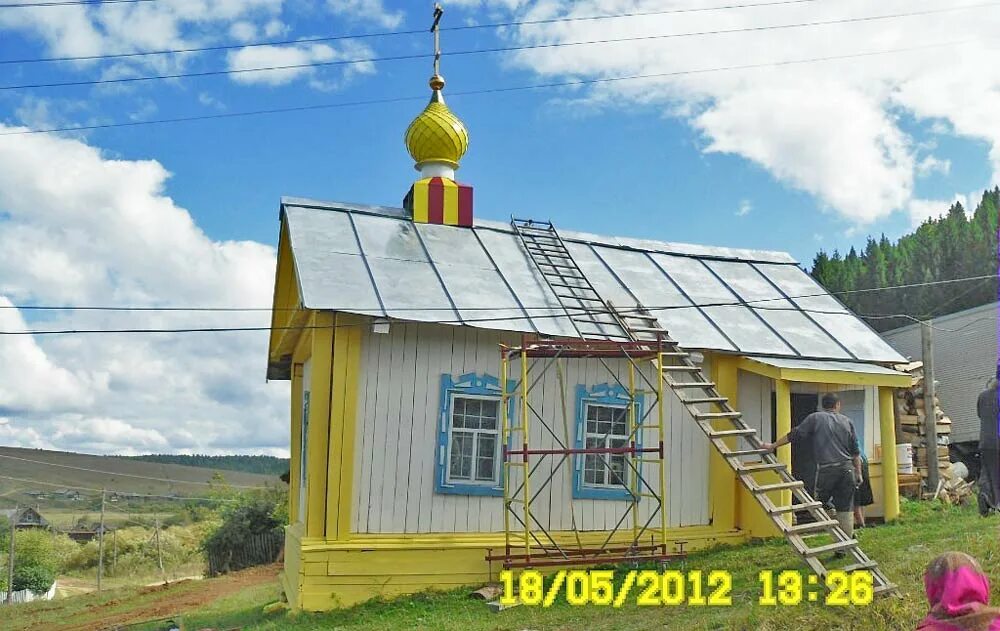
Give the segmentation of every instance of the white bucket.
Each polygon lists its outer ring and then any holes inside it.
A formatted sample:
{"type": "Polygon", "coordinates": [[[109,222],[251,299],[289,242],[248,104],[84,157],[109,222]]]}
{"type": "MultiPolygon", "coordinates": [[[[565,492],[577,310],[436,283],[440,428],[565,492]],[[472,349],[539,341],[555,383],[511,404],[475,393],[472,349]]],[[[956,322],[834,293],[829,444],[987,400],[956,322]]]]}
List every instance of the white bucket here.
{"type": "Polygon", "coordinates": [[[896,453],[898,469],[899,473],[911,474],[914,473],[914,454],[912,444],[896,444],[896,453]]]}

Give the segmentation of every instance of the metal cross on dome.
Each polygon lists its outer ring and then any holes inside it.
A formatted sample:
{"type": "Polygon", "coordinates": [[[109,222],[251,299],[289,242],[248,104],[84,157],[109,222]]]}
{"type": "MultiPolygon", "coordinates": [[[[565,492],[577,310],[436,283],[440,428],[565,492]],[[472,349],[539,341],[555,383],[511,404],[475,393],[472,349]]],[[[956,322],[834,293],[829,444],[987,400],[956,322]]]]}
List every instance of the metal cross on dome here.
{"type": "Polygon", "coordinates": [[[434,36],[434,75],[436,76],[440,75],[439,67],[441,54],[439,28],[439,23],[443,15],[443,9],[440,3],[435,3],[433,15],[434,20],[430,30],[434,36]]]}

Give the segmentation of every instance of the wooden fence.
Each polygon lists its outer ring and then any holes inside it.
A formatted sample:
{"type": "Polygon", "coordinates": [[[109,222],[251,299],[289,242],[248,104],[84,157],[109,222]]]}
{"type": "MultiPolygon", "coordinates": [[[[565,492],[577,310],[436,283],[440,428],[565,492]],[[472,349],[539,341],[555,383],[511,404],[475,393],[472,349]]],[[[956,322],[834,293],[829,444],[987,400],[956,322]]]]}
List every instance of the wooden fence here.
{"type": "Polygon", "coordinates": [[[240,547],[221,552],[209,551],[207,555],[208,559],[208,576],[214,576],[245,568],[273,563],[278,559],[284,544],[284,533],[279,530],[255,535],[247,539],[240,547]]]}

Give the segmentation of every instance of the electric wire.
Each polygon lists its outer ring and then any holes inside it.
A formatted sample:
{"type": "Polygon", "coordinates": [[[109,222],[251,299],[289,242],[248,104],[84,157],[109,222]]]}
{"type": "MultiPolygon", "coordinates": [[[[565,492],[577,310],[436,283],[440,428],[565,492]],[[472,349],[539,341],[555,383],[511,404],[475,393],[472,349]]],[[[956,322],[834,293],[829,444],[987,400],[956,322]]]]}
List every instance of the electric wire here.
{"type": "MultiPolygon", "coordinates": [[[[692,32],[577,41],[518,45],[454,51],[441,53],[447,57],[539,50],[578,46],[600,45],[749,32],[763,32],[793,28],[807,28],[830,25],[858,23],[907,17],[930,15],[969,9],[1000,5],[1000,2],[985,2],[976,4],[900,13],[817,21],[692,32]]],[[[231,68],[193,72],[83,80],[48,83],[35,83],[8,85],[0,85],[0,91],[70,87],[128,83],[185,78],[198,78],[303,69],[434,58],[434,53],[381,56],[341,60],[319,61],[248,68],[231,68]]]]}
{"type": "Polygon", "coordinates": [[[28,3],[6,3],[0,4],[0,9],[7,8],[35,8],[50,7],[73,6],[95,6],[119,4],[131,4],[153,2],[157,2],[160,0],[47,0],[42,2],[28,3]]]}
{"type": "MultiPolygon", "coordinates": [[[[998,279],[1000,273],[931,281],[926,281],[881,287],[819,292],[731,302],[719,302],[693,303],[682,305],[661,305],[644,308],[658,311],[696,307],[739,307],[771,302],[828,296],[844,296],[854,294],[917,288],[998,279]]],[[[149,306],[91,306],[69,305],[26,305],[8,304],[0,306],[0,310],[48,311],[145,312],[248,312],[303,311],[298,308],[247,307],[171,307],[149,306]]],[[[453,307],[401,307],[384,309],[388,311],[423,312],[455,312],[453,307]]],[[[549,311],[561,309],[559,305],[550,304],[542,306],[511,307],[510,310],[541,311],[549,311]]],[[[459,311],[496,311],[497,307],[462,307],[459,311]]],[[[351,306],[350,311],[367,311],[372,309],[351,306]]],[[[588,310],[579,309],[582,313],[588,310]]]]}
{"type": "MultiPolygon", "coordinates": [[[[570,80],[536,84],[450,92],[448,97],[509,93],[545,89],[614,83],[618,82],[683,76],[732,71],[778,67],[842,60],[854,59],[954,46],[974,41],[969,39],[908,47],[837,55],[739,65],[682,70],[658,73],[570,80]]],[[[427,94],[318,104],[176,117],[170,118],[35,129],[22,128],[0,133],[0,137],[47,133],[73,132],[211,120],[240,118],[254,116],[323,110],[427,100],[427,94]]]]}
{"type": "MultiPolygon", "coordinates": [[[[428,29],[412,29],[355,34],[347,34],[277,40],[270,40],[223,45],[92,55],[0,60],[0,64],[18,64],[116,59],[145,56],[217,51],[269,46],[276,46],[396,36],[426,34],[428,29]]],[[[770,2],[734,4],[706,7],[696,7],[585,16],[570,16],[566,17],[463,25],[447,27],[438,27],[440,31],[459,31],[503,28],[557,23],[654,16],[659,15],[754,8],[822,2],[826,0],[777,0],[770,2]]]]}

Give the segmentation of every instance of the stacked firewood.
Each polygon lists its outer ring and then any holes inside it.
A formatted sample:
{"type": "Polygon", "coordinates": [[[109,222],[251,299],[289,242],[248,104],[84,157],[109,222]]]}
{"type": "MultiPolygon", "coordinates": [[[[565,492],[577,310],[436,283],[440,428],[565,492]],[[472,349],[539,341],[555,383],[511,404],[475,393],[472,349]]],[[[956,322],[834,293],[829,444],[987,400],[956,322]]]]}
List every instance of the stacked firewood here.
{"type": "MultiPolygon", "coordinates": [[[[908,443],[913,445],[914,465],[922,480],[926,482],[928,467],[928,449],[936,449],[941,473],[939,478],[944,479],[949,463],[948,445],[950,441],[951,421],[940,407],[940,401],[935,396],[933,413],[935,420],[935,433],[929,437],[926,432],[923,364],[919,361],[897,366],[897,370],[909,373],[911,377],[911,387],[896,390],[896,424],[898,443],[908,443]]],[[[935,489],[928,489],[929,493],[934,493],[935,489]]]]}
{"type": "Polygon", "coordinates": [[[963,463],[958,462],[952,464],[942,472],[937,488],[933,497],[946,504],[964,504],[974,497],[973,484],[965,479],[968,475],[968,470],[963,463]]]}

